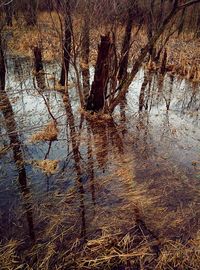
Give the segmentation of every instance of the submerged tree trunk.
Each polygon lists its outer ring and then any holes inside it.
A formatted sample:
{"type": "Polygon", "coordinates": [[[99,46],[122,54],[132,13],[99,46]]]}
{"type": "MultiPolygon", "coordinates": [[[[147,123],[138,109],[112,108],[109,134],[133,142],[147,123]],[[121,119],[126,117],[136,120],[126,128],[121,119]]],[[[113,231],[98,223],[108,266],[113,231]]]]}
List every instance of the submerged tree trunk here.
{"type": "Polygon", "coordinates": [[[82,33],[82,39],[81,58],[81,68],[83,84],[83,92],[85,101],[86,103],[89,96],[90,86],[90,78],[89,63],[90,43],[90,31],[89,6],[90,8],[89,2],[90,1],[86,0],[85,7],[83,22],[82,33]]]}
{"type": "Polygon", "coordinates": [[[65,26],[64,24],[65,29],[64,40],[63,51],[64,49],[63,56],[63,60],[61,74],[60,83],[63,87],[64,86],[68,83],[68,78],[70,59],[71,52],[72,34],[72,21],[71,17],[70,4],[69,0],[68,0],[64,2],[65,8],[65,16],[64,20],[65,26]]]}
{"type": "Polygon", "coordinates": [[[101,42],[98,48],[98,55],[96,64],[95,69],[94,82],[93,80],[91,92],[88,99],[86,109],[89,110],[95,111],[99,111],[103,109],[105,104],[105,97],[107,92],[107,88],[109,77],[109,61],[111,48],[112,46],[109,35],[105,35],[107,36],[101,36],[101,42]]]}

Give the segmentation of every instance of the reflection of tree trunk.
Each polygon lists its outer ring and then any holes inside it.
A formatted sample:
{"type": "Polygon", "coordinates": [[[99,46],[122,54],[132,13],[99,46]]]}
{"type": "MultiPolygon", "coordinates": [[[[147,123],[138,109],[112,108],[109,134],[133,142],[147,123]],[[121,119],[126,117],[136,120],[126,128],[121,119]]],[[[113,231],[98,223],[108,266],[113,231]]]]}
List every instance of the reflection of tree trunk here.
{"type": "Polygon", "coordinates": [[[94,165],[93,154],[91,138],[91,130],[89,125],[89,123],[87,127],[88,143],[88,165],[87,169],[88,177],[90,182],[91,188],[92,199],[94,206],[96,203],[95,193],[95,189],[94,172],[94,165]]]}
{"type": "Polygon", "coordinates": [[[0,96],[0,97],[2,101],[0,104],[3,107],[2,112],[5,120],[6,126],[6,127],[10,141],[11,147],[12,147],[14,160],[17,168],[18,174],[18,181],[20,185],[22,196],[24,200],[24,205],[26,212],[28,225],[29,229],[29,234],[30,236],[34,241],[35,237],[33,222],[32,207],[32,206],[30,202],[29,202],[31,195],[30,197],[30,192],[28,187],[27,186],[26,170],[25,169],[23,156],[21,148],[21,143],[18,136],[17,131],[16,123],[14,118],[14,114],[12,108],[12,107],[8,98],[5,91],[1,91],[0,96]]]}
{"type": "Polygon", "coordinates": [[[60,84],[63,86],[68,84],[68,78],[70,59],[71,50],[72,36],[72,23],[71,16],[70,5],[69,0],[68,0],[64,2],[65,8],[65,15],[64,19],[65,25],[64,24],[65,30],[64,38],[63,51],[63,61],[61,73],[60,84]]]}
{"type": "Polygon", "coordinates": [[[95,69],[94,82],[93,80],[90,96],[89,96],[86,108],[87,110],[98,111],[102,110],[104,108],[105,102],[105,97],[107,92],[107,88],[109,76],[109,59],[110,57],[111,43],[109,35],[105,35],[107,36],[101,36],[101,42],[98,49],[98,55],[96,64],[95,69]]]}
{"type": "Polygon", "coordinates": [[[86,231],[85,212],[84,197],[84,193],[85,193],[82,181],[82,174],[81,163],[78,145],[77,138],[77,134],[75,128],[75,122],[69,97],[67,89],[65,93],[63,96],[63,101],[65,108],[67,116],[67,118],[70,130],[70,136],[72,144],[72,148],[73,156],[75,163],[75,168],[77,176],[77,186],[80,198],[81,221],[81,235],[85,240],[86,235],[86,231]]]}
{"type": "Polygon", "coordinates": [[[150,98],[151,88],[151,84],[153,76],[153,72],[146,72],[145,70],[144,76],[144,80],[141,87],[139,99],[139,111],[142,111],[143,109],[144,106],[147,111],[148,107],[148,103],[150,98]],[[147,87],[148,84],[148,91],[146,91],[147,87]],[[145,103],[146,100],[146,105],[145,103]]]}
{"type": "Polygon", "coordinates": [[[99,165],[103,170],[104,172],[106,164],[108,160],[108,135],[107,124],[106,122],[102,122],[98,123],[91,122],[90,125],[94,138],[94,142],[96,158],[99,164],[99,165]]]}
{"type": "Polygon", "coordinates": [[[28,225],[29,229],[29,232],[31,239],[35,239],[34,229],[33,225],[32,208],[30,202],[28,201],[30,198],[30,192],[27,186],[26,172],[25,169],[23,156],[21,148],[21,144],[17,131],[17,126],[14,118],[14,114],[11,103],[10,103],[9,99],[5,90],[5,74],[6,76],[5,68],[5,64],[3,55],[3,51],[1,47],[1,42],[0,44],[0,107],[4,117],[6,127],[10,141],[11,147],[12,147],[14,160],[17,168],[18,174],[18,181],[20,185],[21,192],[24,200],[24,204],[26,212],[28,225]]]}
{"type": "Polygon", "coordinates": [[[110,121],[108,123],[108,128],[110,135],[110,139],[112,143],[112,145],[116,147],[118,150],[118,154],[120,155],[124,154],[124,144],[122,138],[121,139],[120,134],[119,129],[118,131],[116,125],[113,120],[114,119],[110,119],[110,121]]]}

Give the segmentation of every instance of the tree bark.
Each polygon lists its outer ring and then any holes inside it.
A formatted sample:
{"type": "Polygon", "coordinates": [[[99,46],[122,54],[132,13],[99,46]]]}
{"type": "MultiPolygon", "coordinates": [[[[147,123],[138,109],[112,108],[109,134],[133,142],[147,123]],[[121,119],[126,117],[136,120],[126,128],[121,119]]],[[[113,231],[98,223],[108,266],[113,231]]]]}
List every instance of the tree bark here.
{"type": "Polygon", "coordinates": [[[11,2],[7,4],[5,4],[6,21],[7,26],[8,26],[12,27],[13,25],[13,20],[12,22],[13,16],[13,3],[11,2]]]}
{"type": "Polygon", "coordinates": [[[90,86],[90,77],[89,64],[90,44],[90,28],[89,9],[90,5],[88,0],[86,0],[84,14],[82,32],[82,39],[81,58],[81,68],[83,84],[83,91],[85,102],[86,103],[89,96],[90,86]]]}
{"type": "Polygon", "coordinates": [[[26,10],[25,11],[25,16],[26,22],[28,26],[35,26],[37,23],[37,12],[38,4],[38,0],[27,0],[27,2],[25,6],[26,10]]]}
{"type": "Polygon", "coordinates": [[[101,42],[98,48],[98,55],[95,70],[94,80],[92,84],[92,87],[91,92],[88,99],[86,109],[89,110],[95,111],[99,111],[103,109],[105,104],[105,97],[107,92],[107,88],[109,77],[109,61],[111,46],[112,46],[109,35],[105,35],[107,36],[101,36],[101,42]]]}
{"type": "Polygon", "coordinates": [[[133,13],[133,5],[135,1],[136,0],[131,0],[129,4],[128,11],[128,17],[125,31],[123,43],[121,53],[122,60],[121,58],[119,69],[118,80],[121,81],[123,77],[124,77],[127,75],[127,71],[129,54],[131,38],[131,35],[133,23],[134,14],[133,13]]]}
{"type": "Polygon", "coordinates": [[[34,47],[33,51],[34,53],[34,62],[35,70],[37,73],[43,70],[42,54],[41,49],[38,47],[34,47]]]}
{"type": "Polygon", "coordinates": [[[5,84],[6,68],[4,58],[3,50],[2,45],[3,47],[2,43],[1,34],[0,32],[0,91],[3,91],[5,88],[5,84]]]}
{"type": "Polygon", "coordinates": [[[70,60],[71,51],[72,35],[72,22],[71,15],[70,4],[69,0],[68,0],[66,1],[65,2],[65,17],[64,19],[65,23],[64,28],[65,26],[64,42],[63,51],[64,49],[63,56],[63,61],[61,73],[60,84],[63,86],[67,85],[68,81],[68,77],[70,60]]]}

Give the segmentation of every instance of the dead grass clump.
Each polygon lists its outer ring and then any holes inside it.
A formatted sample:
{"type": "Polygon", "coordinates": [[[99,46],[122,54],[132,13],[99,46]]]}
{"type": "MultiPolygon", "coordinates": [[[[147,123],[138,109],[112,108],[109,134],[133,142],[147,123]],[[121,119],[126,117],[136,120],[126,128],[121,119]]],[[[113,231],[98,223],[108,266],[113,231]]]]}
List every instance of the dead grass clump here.
{"type": "Polygon", "coordinates": [[[3,147],[0,146],[0,157],[4,155],[9,151],[10,147],[11,146],[4,146],[6,147],[1,146],[3,147]]]}
{"type": "Polygon", "coordinates": [[[200,236],[199,238],[198,234],[196,238],[189,241],[184,245],[177,241],[169,241],[165,244],[163,249],[162,249],[157,265],[155,269],[159,270],[172,269],[178,269],[182,270],[189,269],[199,269],[200,263],[200,236]]]}
{"type": "Polygon", "coordinates": [[[0,242],[0,269],[7,269],[12,270],[16,269],[22,269],[23,265],[21,265],[21,267],[22,268],[18,267],[20,264],[20,263],[16,254],[16,250],[19,245],[19,243],[15,240],[10,240],[9,242],[4,245],[3,246],[0,242]]]}
{"type": "Polygon", "coordinates": [[[57,140],[58,133],[59,131],[56,125],[55,121],[53,121],[49,123],[43,130],[38,132],[38,133],[32,135],[30,141],[32,143],[34,143],[42,141],[52,141],[57,140]]]}
{"type": "Polygon", "coordinates": [[[49,174],[55,174],[57,172],[58,168],[58,160],[51,160],[45,159],[47,160],[37,160],[32,163],[38,168],[41,169],[44,173],[49,174]]]}
{"type": "Polygon", "coordinates": [[[155,262],[155,255],[150,246],[146,241],[145,238],[146,237],[139,239],[136,232],[136,235],[133,228],[129,233],[125,234],[106,235],[102,235],[100,238],[88,241],[85,247],[81,257],[79,258],[78,269],[127,269],[144,269],[142,266],[149,266],[146,269],[152,269],[154,268],[150,266],[155,262]]]}
{"type": "Polygon", "coordinates": [[[109,114],[101,112],[95,113],[97,112],[92,112],[92,113],[87,111],[82,108],[79,109],[81,114],[85,116],[85,118],[89,121],[95,121],[95,123],[97,122],[101,123],[103,122],[112,120],[112,116],[109,114]]]}

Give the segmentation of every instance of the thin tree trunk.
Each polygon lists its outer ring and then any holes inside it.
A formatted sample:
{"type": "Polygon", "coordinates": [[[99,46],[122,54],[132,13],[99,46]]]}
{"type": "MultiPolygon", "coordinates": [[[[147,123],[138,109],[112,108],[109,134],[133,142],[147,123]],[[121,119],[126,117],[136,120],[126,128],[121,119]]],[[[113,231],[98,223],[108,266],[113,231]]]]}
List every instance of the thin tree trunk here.
{"type": "Polygon", "coordinates": [[[6,70],[3,51],[2,45],[3,47],[2,43],[1,34],[0,32],[0,91],[3,91],[5,88],[5,82],[6,70]]]}
{"type": "Polygon", "coordinates": [[[5,4],[6,21],[7,26],[8,26],[12,27],[13,25],[13,20],[12,22],[13,16],[13,3],[11,2],[7,4],[5,4]]]}
{"type": "Polygon", "coordinates": [[[34,62],[35,70],[37,73],[43,70],[42,54],[41,49],[38,47],[34,47],[33,51],[34,53],[34,62]]]}
{"type": "Polygon", "coordinates": [[[83,84],[83,91],[85,102],[87,102],[88,96],[89,98],[90,84],[90,78],[89,63],[90,45],[90,28],[89,9],[89,2],[90,1],[86,0],[85,7],[83,22],[82,35],[82,41],[81,60],[81,68],[83,84]]]}
{"type": "Polygon", "coordinates": [[[72,37],[72,22],[71,17],[70,4],[69,0],[68,0],[66,1],[65,2],[65,19],[64,17],[65,25],[64,43],[63,50],[64,50],[63,57],[63,61],[61,73],[60,83],[63,87],[64,86],[68,84],[68,79],[70,60],[71,51],[72,37]]]}
{"type": "Polygon", "coordinates": [[[142,48],[140,53],[137,59],[134,64],[130,73],[122,82],[116,90],[116,92],[119,91],[118,95],[115,98],[109,108],[110,112],[112,112],[125,96],[127,92],[129,87],[138,71],[141,66],[141,65],[148,53],[150,48],[155,45],[155,44],[165,29],[168,24],[177,13],[183,9],[183,8],[188,7],[199,2],[199,0],[192,0],[178,6],[177,0],[175,0],[174,4],[171,10],[166,16],[163,20],[158,29],[151,38],[146,45],[142,48]]]}
{"type": "Polygon", "coordinates": [[[160,71],[160,73],[164,76],[166,72],[167,57],[167,50],[165,49],[162,61],[160,71]]]}
{"type": "Polygon", "coordinates": [[[38,4],[38,0],[25,0],[27,1],[26,5],[25,16],[26,22],[28,26],[35,26],[37,23],[37,12],[38,4]]]}
{"type": "Polygon", "coordinates": [[[128,17],[125,31],[123,43],[121,53],[122,60],[121,58],[119,69],[118,80],[121,81],[123,77],[124,77],[127,75],[127,71],[129,54],[131,38],[131,35],[133,23],[133,5],[135,1],[136,0],[131,0],[129,4],[128,11],[128,17]]]}

